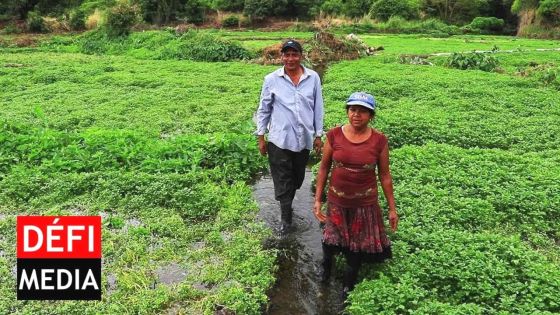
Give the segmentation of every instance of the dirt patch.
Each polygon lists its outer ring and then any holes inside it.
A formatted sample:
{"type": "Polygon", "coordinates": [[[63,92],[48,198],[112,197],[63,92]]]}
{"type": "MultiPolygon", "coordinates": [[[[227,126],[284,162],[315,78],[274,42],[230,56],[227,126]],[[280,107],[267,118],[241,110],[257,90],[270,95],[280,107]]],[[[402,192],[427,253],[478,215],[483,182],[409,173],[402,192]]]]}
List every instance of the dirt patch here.
{"type": "Polygon", "coordinates": [[[253,27],[257,27],[260,31],[274,31],[285,30],[294,26],[294,25],[298,23],[293,21],[287,21],[275,20],[265,19],[267,20],[260,21],[256,21],[253,23],[253,27]]]}
{"type": "MultiPolygon", "coordinates": [[[[304,57],[307,62],[310,63],[313,69],[318,72],[321,77],[324,72],[330,63],[342,60],[353,60],[364,56],[373,55],[376,51],[384,49],[383,47],[375,48],[367,46],[358,36],[351,34],[344,37],[338,37],[331,33],[321,31],[315,33],[311,40],[301,40],[297,39],[304,47],[304,57]]],[[[280,48],[283,44],[279,43],[264,48],[260,58],[254,62],[265,65],[282,65],[280,48]]]]}
{"type": "Polygon", "coordinates": [[[322,31],[324,32],[316,32],[313,39],[308,43],[312,46],[309,52],[309,58],[313,61],[325,61],[327,62],[343,60],[352,60],[360,58],[362,56],[373,54],[374,50],[366,45],[355,35],[351,34],[343,38],[337,38],[334,34],[322,31]]]}
{"type": "Polygon", "coordinates": [[[15,45],[17,47],[34,47],[37,45],[38,41],[36,38],[28,36],[21,36],[23,37],[18,37],[13,40],[13,45],[15,45]]]}
{"type": "Polygon", "coordinates": [[[158,283],[161,283],[167,285],[171,285],[179,283],[183,281],[186,277],[188,273],[182,266],[176,263],[171,263],[171,264],[164,266],[159,267],[155,272],[157,276],[158,283]]]}
{"type": "Polygon", "coordinates": [[[189,31],[190,30],[196,30],[196,26],[193,24],[178,24],[175,28],[175,34],[179,36],[189,31]]]}
{"type": "Polygon", "coordinates": [[[331,63],[343,60],[354,60],[366,56],[373,55],[377,49],[368,46],[354,34],[350,34],[345,37],[338,37],[331,33],[321,31],[316,33],[315,32],[313,39],[308,43],[311,47],[308,54],[308,59],[321,78],[322,79],[324,74],[331,63]]]}
{"type": "Polygon", "coordinates": [[[264,48],[262,54],[262,64],[266,65],[275,64],[281,64],[281,52],[280,52],[282,45],[283,44],[280,43],[270,46],[264,48]]]}
{"type": "Polygon", "coordinates": [[[115,275],[116,274],[110,273],[106,276],[107,282],[106,288],[107,290],[107,294],[112,294],[117,288],[117,279],[115,275]]]}

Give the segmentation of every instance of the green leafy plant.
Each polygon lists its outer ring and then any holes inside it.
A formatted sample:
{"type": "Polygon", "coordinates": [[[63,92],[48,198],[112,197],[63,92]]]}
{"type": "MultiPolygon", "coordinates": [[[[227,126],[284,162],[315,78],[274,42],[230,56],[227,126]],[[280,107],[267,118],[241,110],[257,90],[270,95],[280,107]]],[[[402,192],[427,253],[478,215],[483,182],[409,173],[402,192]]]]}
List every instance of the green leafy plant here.
{"type": "Polygon", "coordinates": [[[77,9],[70,14],[69,25],[72,30],[80,31],[85,29],[85,25],[86,13],[79,9],[77,9]]]}
{"type": "Polygon", "coordinates": [[[240,20],[238,16],[234,15],[229,15],[222,20],[222,23],[221,23],[223,27],[238,27],[239,25],[240,20]]]}
{"type": "Polygon", "coordinates": [[[494,56],[490,54],[477,52],[473,52],[471,53],[454,53],[447,59],[445,64],[447,67],[454,68],[462,70],[473,69],[485,71],[487,72],[494,71],[498,68],[499,64],[498,59],[494,56]]]}
{"type": "Polygon", "coordinates": [[[43,18],[38,11],[32,11],[28,13],[28,14],[26,22],[27,24],[28,30],[32,32],[42,33],[47,31],[47,29],[43,18]]]}
{"type": "Polygon", "coordinates": [[[105,25],[107,33],[110,37],[116,37],[127,36],[130,32],[132,27],[138,22],[139,18],[139,10],[136,6],[132,5],[125,1],[119,2],[107,12],[106,21],[105,25]]]}
{"type": "Polygon", "coordinates": [[[486,33],[499,33],[503,31],[504,25],[504,20],[494,17],[477,17],[472,20],[472,22],[467,26],[469,30],[474,31],[486,33]]]}

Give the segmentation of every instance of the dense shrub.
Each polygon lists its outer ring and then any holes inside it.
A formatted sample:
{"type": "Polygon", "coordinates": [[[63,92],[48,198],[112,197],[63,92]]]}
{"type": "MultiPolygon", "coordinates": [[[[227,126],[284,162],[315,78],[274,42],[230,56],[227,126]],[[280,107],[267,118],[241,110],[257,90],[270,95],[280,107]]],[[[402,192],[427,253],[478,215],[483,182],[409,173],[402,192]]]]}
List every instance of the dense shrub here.
{"type": "Polygon", "coordinates": [[[72,30],[77,30],[75,31],[84,30],[86,26],[85,24],[86,16],[86,15],[84,11],[77,9],[79,10],[76,10],[70,14],[69,25],[72,30]]]}
{"type": "Polygon", "coordinates": [[[36,11],[32,11],[28,13],[28,16],[26,21],[27,25],[29,31],[34,32],[43,33],[41,32],[46,32],[47,30],[43,17],[36,11]]]}
{"type": "Polygon", "coordinates": [[[391,16],[400,16],[406,19],[410,19],[418,17],[418,7],[414,5],[415,4],[408,0],[377,0],[373,2],[371,9],[370,15],[374,18],[384,21],[388,20],[391,16]]]}
{"type": "Polygon", "coordinates": [[[437,32],[446,33],[450,35],[459,34],[460,32],[458,27],[454,25],[449,25],[438,19],[428,19],[420,22],[420,24],[419,29],[427,33],[433,32],[437,32]]]}
{"type": "Polygon", "coordinates": [[[161,52],[158,58],[165,59],[186,59],[198,61],[227,61],[232,60],[247,59],[251,57],[249,51],[242,47],[240,44],[221,39],[211,34],[193,31],[185,32],[177,41],[170,42],[161,52]]]}
{"type": "Polygon", "coordinates": [[[125,2],[120,2],[110,9],[107,14],[106,19],[106,25],[105,25],[107,33],[110,37],[114,37],[127,36],[130,32],[132,27],[137,23],[139,15],[138,7],[129,4],[125,2]]]}
{"type": "Polygon", "coordinates": [[[503,30],[504,26],[504,20],[502,19],[497,18],[493,17],[475,17],[469,25],[472,29],[484,31],[489,32],[500,32],[503,30]]]}
{"type": "Polygon", "coordinates": [[[108,36],[106,32],[97,29],[92,31],[87,32],[80,36],[78,40],[80,48],[80,52],[87,54],[102,54],[106,53],[110,46],[111,40],[108,36]]]}
{"type": "Polygon", "coordinates": [[[9,22],[4,28],[0,30],[0,34],[17,34],[22,33],[23,30],[18,27],[16,23],[12,22],[9,22]]]}
{"type": "Polygon", "coordinates": [[[494,56],[490,54],[484,53],[472,52],[474,53],[453,53],[447,60],[445,64],[447,67],[459,69],[464,70],[471,69],[475,69],[489,72],[496,70],[499,65],[498,59],[494,56]]]}
{"type": "Polygon", "coordinates": [[[136,32],[131,34],[127,37],[109,37],[107,33],[102,29],[98,29],[85,33],[77,39],[82,53],[89,54],[133,55],[134,57],[142,59],[162,59],[161,52],[167,49],[176,42],[180,41],[179,37],[175,36],[175,31],[169,32],[170,31],[160,32],[153,31],[147,32],[136,32]]]}
{"type": "Polygon", "coordinates": [[[223,19],[221,24],[222,24],[223,27],[237,27],[239,26],[239,22],[240,20],[238,16],[234,15],[229,15],[223,19]]]}
{"type": "Polygon", "coordinates": [[[414,33],[429,34],[434,37],[446,37],[451,35],[460,34],[460,28],[454,25],[449,25],[437,19],[429,19],[421,21],[415,20],[408,21],[400,16],[391,16],[386,22],[378,23],[373,23],[367,20],[362,21],[358,23],[347,26],[343,26],[337,27],[345,32],[360,33],[376,32],[387,33],[399,33],[412,34],[414,33]]]}
{"type": "Polygon", "coordinates": [[[560,0],[544,0],[540,2],[537,12],[547,23],[558,25],[560,24],[560,0]]]}

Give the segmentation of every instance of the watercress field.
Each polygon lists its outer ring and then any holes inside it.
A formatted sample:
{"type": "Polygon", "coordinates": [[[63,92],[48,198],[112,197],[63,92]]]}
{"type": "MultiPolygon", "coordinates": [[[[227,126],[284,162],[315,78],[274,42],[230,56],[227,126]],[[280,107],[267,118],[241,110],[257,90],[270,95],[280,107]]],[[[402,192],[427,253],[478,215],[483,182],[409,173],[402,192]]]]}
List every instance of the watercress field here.
{"type": "MultiPolygon", "coordinates": [[[[266,291],[274,282],[275,250],[263,247],[263,240],[272,233],[254,220],[257,209],[247,181],[267,164],[256,149],[251,116],[256,108],[263,76],[276,68],[241,61],[213,63],[178,60],[152,60],[148,52],[87,55],[75,52],[70,39],[62,46],[51,44],[30,48],[0,48],[0,313],[66,314],[71,313],[160,313],[211,314],[217,309],[228,309],[240,314],[259,314],[267,300],[266,291]],[[15,216],[19,214],[103,215],[103,300],[99,302],[16,302],[15,281],[15,216]]],[[[499,37],[424,38],[420,36],[363,35],[369,45],[386,48],[376,56],[331,65],[324,79],[327,128],[346,121],[342,103],[353,90],[373,92],[379,104],[375,126],[389,137],[397,208],[402,217],[399,231],[392,236],[395,258],[381,266],[370,266],[361,274],[363,280],[350,295],[350,314],[560,314],[560,98],[558,77],[550,78],[559,67],[560,51],[536,51],[537,48],[560,48],[558,41],[528,40],[499,37]],[[433,66],[401,63],[397,55],[493,49],[493,45],[515,52],[494,54],[500,62],[501,72],[444,68],[444,57],[429,57],[433,66]]],[[[244,47],[255,51],[287,35],[311,39],[312,33],[288,33],[215,32],[221,37],[241,40],[244,47]]]]}

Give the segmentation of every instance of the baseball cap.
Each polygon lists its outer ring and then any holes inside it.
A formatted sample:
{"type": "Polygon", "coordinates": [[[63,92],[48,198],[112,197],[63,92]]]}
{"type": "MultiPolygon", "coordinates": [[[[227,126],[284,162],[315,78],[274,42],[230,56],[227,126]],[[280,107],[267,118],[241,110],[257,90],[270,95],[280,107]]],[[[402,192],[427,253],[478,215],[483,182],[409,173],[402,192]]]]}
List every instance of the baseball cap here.
{"type": "Polygon", "coordinates": [[[301,44],[295,40],[290,39],[283,43],[281,50],[281,52],[285,52],[288,48],[291,48],[296,50],[301,53],[303,52],[303,50],[301,44]]]}
{"type": "Polygon", "coordinates": [[[375,110],[376,104],[374,97],[370,94],[363,92],[353,92],[347,100],[346,103],[347,106],[353,105],[357,105],[365,107],[371,110],[375,110]]]}

